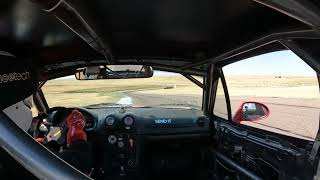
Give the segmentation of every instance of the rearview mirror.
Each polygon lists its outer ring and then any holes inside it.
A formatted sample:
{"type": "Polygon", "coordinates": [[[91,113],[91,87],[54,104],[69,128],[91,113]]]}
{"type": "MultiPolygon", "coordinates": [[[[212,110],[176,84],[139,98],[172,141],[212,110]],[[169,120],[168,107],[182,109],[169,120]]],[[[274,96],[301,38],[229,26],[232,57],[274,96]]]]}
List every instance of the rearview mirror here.
{"type": "Polygon", "coordinates": [[[148,78],[153,76],[153,71],[152,67],[143,65],[108,65],[104,66],[94,66],[77,69],[75,76],[77,80],[87,80],[106,79],[119,79],[140,78],[148,78]]]}
{"type": "Polygon", "coordinates": [[[243,102],[237,111],[233,119],[233,121],[239,123],[242,121],[254,121],[263,119],[269,116],[270,112],[269,108],[265,105],[261,103],[257,102],[245,102],[244,104],[243,102]]]}

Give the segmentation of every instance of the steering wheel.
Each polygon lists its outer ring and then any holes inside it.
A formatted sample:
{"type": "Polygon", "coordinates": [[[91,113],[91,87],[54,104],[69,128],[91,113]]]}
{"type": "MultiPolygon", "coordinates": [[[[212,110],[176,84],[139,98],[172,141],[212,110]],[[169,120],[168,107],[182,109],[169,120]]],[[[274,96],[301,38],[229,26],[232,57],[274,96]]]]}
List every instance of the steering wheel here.
{"type": "Polygon", "coordinates": [[[34,129],[33,136],[34,138],[38,138],[41,131],[39,129],[40,127],[48,129],[48,132],[43,134],[45,135],[44,139],[43,144],[47,145],[52,146],[55,148],[59,148],[61,146],[65,146],[67,145],[66,141],[66,137],[68,128],[65,119],[74,109],[74,108],[57,107],[53,107],[48,111],[48,115],[46,123],[45,121],[44,123],[42,119],[39,119],[35,125],[36,126],[34,129]]]}
{"type": "Polygon", "coordinates": [[[66,118],[70,115],[73,110],[77,110],[81,112],[84,116],[86,120],[85,128],[83,129],[87,132],[90,131],[94,131],[95,128],[97,123],[96,122],[96,117],[85,109],[79,108],[54,107],[49,110],[48,110],[45,123],[41,118],[35,125],[33,136],[35,139],[39,137],[40,132],[41,132],[45,135],[46,139],[45,143],[50,142],[55,142],[59,145],[62,146],[60,145],[66,146],[66,135],[68,128],[66,122],[66,118]],[[40,129],[41,127],[45,128],[45,131],[41,131],[40,129]]]}
{"type": "MultiPolygon", "coordinates": [[[[43,122],[43,117],[39,116],[36,118],[36,122],[34,123],[33,132],[33,138],[36,138],[34,139],[38,138],[41,133],[44,133],[39,130],[40,126],[43,122]]],[[[63,111],[67,109],[68,108],[62,107],[52,107],[54,108],[50,108],[47,113],[49,115],[53,113],[55,111],[63,111]]],[[[51,126],[52,124],[52,122],[46,122],[46,124],[51,126]]]]}
{"type": "MultiPolygon", "coordinates": [[[[56,153],[63,151],[67,149],[68,149],[67,144],[67,131],[68,133],[67,117],[71,114],[73,110],[77,110],[83,113],[84,116],[89,119],[91,117],[90,114],[83,109],[79,108],[54,107],[48,111],[48,115],[46,117],[48,125],[48,132],[46,133],[42,143],[45,147],[56,153]]],[[[45,124],[42,119],[40,119],[38,124],[45,124]]],[[[88,143],[89,147],[90,146],[92,145],[88,143]]],[[[42,125],[38,125],[39,128],[42,125]]],[[[38,127],[37,129],[39,131],[40,131],[38,127]]],[[[92,114],[92,118],[94,117],[92,114]]]]}

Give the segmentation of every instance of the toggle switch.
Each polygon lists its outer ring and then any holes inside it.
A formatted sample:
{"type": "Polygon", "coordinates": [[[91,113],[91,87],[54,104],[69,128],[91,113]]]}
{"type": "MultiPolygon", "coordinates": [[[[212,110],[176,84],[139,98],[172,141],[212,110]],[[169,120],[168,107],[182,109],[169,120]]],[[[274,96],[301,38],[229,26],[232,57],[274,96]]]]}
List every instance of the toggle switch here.
{"type": "Polygon", "coordinates": [[[134,143],[133,139],[129,139],[129,143],[131,150],[133,147],[133,141],[134,143]]]}

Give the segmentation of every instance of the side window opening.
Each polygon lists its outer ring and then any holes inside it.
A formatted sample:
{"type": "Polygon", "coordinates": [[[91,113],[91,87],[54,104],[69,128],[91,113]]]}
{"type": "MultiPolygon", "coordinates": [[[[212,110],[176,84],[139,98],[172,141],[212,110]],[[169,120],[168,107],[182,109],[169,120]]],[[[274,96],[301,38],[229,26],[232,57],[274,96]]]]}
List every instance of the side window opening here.
{"type": "Polygon", "coordinates": [[[281,51],[267,54],[266,54],[236,62],[223,67],[224,72],[231,104],[232,117],[234,122],[261,129],[298,138],[310,140],[314,140],[316,136],[319,126],[319,116],[320,104],[319,85],[315,71],[296,55],[290,51],[281,51]],[[259,108],[262,115],[255,114],[259,108]]]}
{"type": "Polygon", "coordinates": [[[227,120],[228,118],[228,113],[226,101],[225,95],[222,83],[220,78],[219,78],[217,87],[216,96],[214,104],[214,115],[215,115],[219,117],[227,120]]]}
{"type": "Polygon", "coordinates": [[[34,103],[33,98],[32,100],[32,104],[31,108],[32,114],[33,117],[37,117],[38,116],[38,112],[34,103]]]}

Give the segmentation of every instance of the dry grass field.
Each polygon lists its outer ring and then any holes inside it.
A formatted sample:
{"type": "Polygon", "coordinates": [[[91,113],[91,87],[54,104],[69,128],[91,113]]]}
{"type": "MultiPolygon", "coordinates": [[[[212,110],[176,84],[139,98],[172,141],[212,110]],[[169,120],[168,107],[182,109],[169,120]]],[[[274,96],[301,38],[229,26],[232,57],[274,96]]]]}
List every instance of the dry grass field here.
{"type": "Polygon", "coordinates": [[[320,98],[318,80],[314,77],[298,77],[300,76],[294,77],[295,76],[277,78],[273,76],[227,76],[226,81],[231,95],[236,96],[245,96],[268,97],[294,98],[320,98]]]}
{"type": "MultiPolygon", "coordinates": [[[[84,106],[97,103],[106,102],[115,103],[122,97],[124,92],[130,92],[134,91],[139,93],[177,95],[201,95],[202,91],[200,88],[182,76],[159,76],[145,79],[134,79],[112,80],[83,80],[81,81],[72,79],[60,80],[52,80],[46,83],[43,90],[50,106],[84,106]],[[174,88],[165,88],[167,87],[176,87],[174,88]]],[[[226,79],[230,95],[235,96],[273,97],[290,98],[320,98],[318,83],[316,78],[308,77],[287,77],[277,78],[270,76],[231,76],[226,79]]],[[[218,94],[222,93],[220,90],[218,94]]]]}

